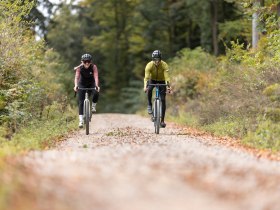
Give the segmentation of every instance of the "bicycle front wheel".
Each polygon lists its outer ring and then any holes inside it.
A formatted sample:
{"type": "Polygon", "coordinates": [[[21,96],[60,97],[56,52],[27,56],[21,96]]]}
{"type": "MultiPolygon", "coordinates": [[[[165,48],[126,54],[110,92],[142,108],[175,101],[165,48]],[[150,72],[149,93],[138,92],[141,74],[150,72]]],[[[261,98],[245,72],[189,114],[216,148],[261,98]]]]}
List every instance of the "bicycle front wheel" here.
{"type": "Polygon", "coordinates": [[[157,98],[155,101],[154,107],[155,113],[154,115],[155,119],[154,123],[155,131],[156,134],[159,134],[160,124],[160,102],[157,98]]]}
{"type": "Polygon", "coordinates": [[[89,133],[89,129],[90,113],[90,104],[89,100],[85,100],[84,103],[84,109],[85,113],[84,111],[85,119],[86,135],[90,134],[89,133]]]}

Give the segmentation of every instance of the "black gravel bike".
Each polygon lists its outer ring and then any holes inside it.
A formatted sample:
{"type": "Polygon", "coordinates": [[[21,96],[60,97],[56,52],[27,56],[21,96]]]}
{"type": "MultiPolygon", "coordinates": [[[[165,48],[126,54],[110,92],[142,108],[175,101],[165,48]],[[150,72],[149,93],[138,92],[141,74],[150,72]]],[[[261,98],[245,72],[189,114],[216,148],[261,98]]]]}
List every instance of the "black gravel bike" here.
{"type": "Polygon", "coordinates": [[[154,122],[155,132],[157,134],[159,134],[161,118],[162,116],[162,102],[161,100],[159,87],[162,86],[168,86],[165,84],[150,84],[147,86],[154,86],[156,90],[155,96],[153,104],[152,121],[154,122]]]}
{"type": "Polygon", "coordinates": [[[89,98],[89,91],[95,90],[97,88],[79,88],[81,87],[77,88],[80,90],[84,90],[86,91],[85,96],[83,108],[83,115],[84,123],[86,130],[86,135],[90,134],[89,133],[89,122],[91,121],[92,115],[91,108],[91,104],[89,98]]]}

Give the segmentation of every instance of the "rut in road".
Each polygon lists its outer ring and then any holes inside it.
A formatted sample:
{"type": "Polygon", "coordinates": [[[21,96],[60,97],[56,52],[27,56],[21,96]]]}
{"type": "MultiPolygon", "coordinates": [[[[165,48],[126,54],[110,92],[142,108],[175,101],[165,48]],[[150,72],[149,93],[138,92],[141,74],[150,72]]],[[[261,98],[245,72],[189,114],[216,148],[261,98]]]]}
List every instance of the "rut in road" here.
{"type": "Polygon", "coordinates": [[[105,210],[173,210],[189,209],[202,210],[280,210],[280,162],[261,159],[237,149],[229,148],[214,142],[189,137],[183,134],[180,130],[167,125],[167,128],[161,130],[159,135],[154,134],[153,124],[146,118],[135,115],[111,114],[98,114],[93,116],[89,135],[86,137],[84,130],[79,131],[53,149],[45,151],[37,151],[29,153],[23,161],[30,174],[27,180],[33,180],[28,183],[30,193],[34,199],[34,209],[49,210],[88,210],[92,209],[105,210]]]}

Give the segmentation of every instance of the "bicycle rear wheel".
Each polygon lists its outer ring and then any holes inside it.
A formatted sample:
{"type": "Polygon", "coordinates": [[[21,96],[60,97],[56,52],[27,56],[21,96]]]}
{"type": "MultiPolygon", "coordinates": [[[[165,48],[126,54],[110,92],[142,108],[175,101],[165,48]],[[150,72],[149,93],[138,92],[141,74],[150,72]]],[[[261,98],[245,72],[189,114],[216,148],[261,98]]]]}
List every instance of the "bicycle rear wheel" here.
{"type": "Polygon", "coordinates": [[[84,109],[85,113],[84,111],[85,119],[86,135],[90,134],[89,133],[89,129],[90,113],[90,104],[89,100],[85,100],[84,103],[84,109]]]}
{"type": "Polygon", "coordinates": [[[160,124],[160,102],[157,98],[154,103],[154,111],[155,111],[154,115],[155,119],[154,123],[155,131],[156,134],[159,134],[160,124]]]}

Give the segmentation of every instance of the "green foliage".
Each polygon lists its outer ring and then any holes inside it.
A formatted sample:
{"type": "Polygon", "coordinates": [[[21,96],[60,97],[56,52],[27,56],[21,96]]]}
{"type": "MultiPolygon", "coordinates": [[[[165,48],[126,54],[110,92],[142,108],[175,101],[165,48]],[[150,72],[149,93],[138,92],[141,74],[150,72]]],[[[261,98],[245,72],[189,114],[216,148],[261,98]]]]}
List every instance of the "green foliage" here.
{"type": "Polygon", "coordinates": [[[172,113],[168,113],[167,118],[167,120],[169,120],[177,123],[194,127],[198,127],[199,125],[199,121],[197,117],[193,114],[189,112],[184,111],[185,106],[181,105],[179,107],[179,105],[175,107],[173,107],[170,109],[168,109],[172,111],[172,113]]]}
{"type": "Polygon", "coordinates": [[[263,94],[269,97],[271,101],[276,102],[274,101],[279,102],[280,102],[280,84],[278,83],[270,85],[264,89],[263,94]]]}
{"type": "Polygon", "coordinates": [[[44,110],[55,100],[65,108],[67,104],[67,98],[63,96],[64,88],[60,82],[64,79],[64,73],[68,66],[60,64],[60,58],[56,52],[45,49],[44,41],[36,41],[34,35],[30,30],[30,24],[23,19],[31,10],[35,6],[33,1],[24,2],[20,1],[14,1],[10,2],[0,2],[1,15],[0,22],[0,35],[1,39],[0,46],[0,100],[0,119],[1,135],[0,139],[11,139],[14,134],[28,125],[30,121],[42,120],[44,110]]]}
{"type": "Polygon", "coordinates": [[[5,169],[11,167],[2,167],[9,165],[4,163],[8,156],[17,154],[34,149],[43,149],[53,145],[64,135],[73,129],[77,122],[73,119],[76,114],[68,105],[67,101],[63,96],[63,87],[59,82],[62,78],[63,71],[65,70],[65,66],[60,64],[60,60],[56,53],[51,50],[46,50],[44,42],[35,40],[34,34],[30,29],[31,24],[24,20],[34,6],[34,1],[28,1],[16,0],[14,1],[0,1],[0,175],[0,208],[4,209],[7,201],[10,201],[10,196],[17,190],[15,180],[5,169]]]}
{"type": "MultiPolygon", "coordinates": [[[[230,47],[227,47],[227,51],[226,49],[227,55],[226,57],[227,61],[237,64],[246,61],[247,61],[247,63],[251,56],[250,55],[245,49],[245,47],[244,43],[239,43],[238,39],[235,43],[235,41],[231,41],[230,43],[230,47]]],[[[252,59],[254,63],[254,59],[252,55],[252,59]]]]}
{"type": "Polygon", "coordinates": [[[174,70],[174,73],[181,72],[183,68],[187,68],[189,71],[193,70],[197,70],[203,72],[211,71],[215,71],[216,65],[216,58],[208,53],[207,53],[201,48],[199,47],[193,50],[192,50],[188,48],[182,49],[181,51],[177,52],[177,56],[173,58],[170,64],[172,69],[173,72],[174,70]]]}
{"type": "Polygon", "coordinates": [[[21,18],[25,13],[29,11],[33,4],[31,3],[27,3],[21,6],[20,1],[15,1],[12,3],[1,3],[0,8],[3,16],[0,20],[0,36],[1,38],[0,47],[1,62],[0,73],[1,100],[5,105],[1,110],[1,114],[0,125],[7,122],[15,130],[15,121],[27,114],[27,113],[22,112],[26,105],[25,100],[28,94],[25,94],[26,83],[29,83],[28,79],[31,73],[30,68],[36,61],[36,60],[41,54],[40,48],[42,47],[42,43],[36,41],[31,37],[26,24],[21,22],[21,18]]]}
{"type": "Polygon", "coordinates": [[[4,96],[5,95],[0,95],[0,111],[4,110],[4,109],[6,105],[6,100],[4,96]]]}
{"type": "Polygon", "coordinates": [[[176,103],[186,102],[188,100],[197,98],[202,92],[204,88],[206,88],[211,77],[216,71],[216,59],[212,56],[205,52],[200,48],[194,50],[184,49],[177,53],[177,56],[171,61],[170,66],[172,78],[172,84],[171,84],[174,89],[174,94],[172,99],[176,103]]]}
{"type": "MultiPolygon", "coordinates": [[[[174,117],[185,116],[185,123],[191,124],[186,118],[191,118],[198,119],[196,126],[211,132],[217,135],[227,135],[235,137],[244,138],[244,143],[248,144],[255,147],[268,148],[279,151],[279,140],[280,136],[278,123],[280,119],[279,86],[280,78],[280,74],[277,68],[279,61],[277,38],[280,29],[271,26],[269,29],[269,36],[262,37],[260,41],[258,50],[250,50],[247,44],[241,41],[230,42],[231,46],[227,46],[227,55],[219,57],[214,63],[208,58],[203,58],[200,66],[206,66],[205,70],[199,66],[200,56],[193,53],[195,63],[178,56],[172,62],[172,68],[177,68],[180,70],[173,70],[173,76],[175,83],[175,98],[169,111],[174,117]],[[201,75],[206,76],[205,85],[198,89],[194,84],[198,84],[199,79],[201,75]],[[176,93],[178,88],[186,90],[180,94],[176,93]],[[202,61],[205,61],[214,64],[212,68],[202,61]],[[194,92],[199,93],[192,97],[194,92]]],[[[273,18],[267,21],[271,21],[271,25],[275,24],[273,18]]]]}
{"type": "Polygon", "coordinates": [[[49,0],[38,0],[34,1],[37,4],[35,5],[34,5],[29,14],[24,16],[24,19],[30,22],[32,22],[32,27],[35,32],[35,26],[36,28],[37,35],[41,37],[42,38],[46,38],[47,29],[47,25],[50,23],[52,15],[55,9],[55,5],[49,0]],[[42,8],[44,8],[44,11],[42,11],[42,8]]]}
{"type": "Polygon", "coordinates": [[[243,118],[232,116],[228,116],[230,117],[222,118],[221,118],[213,123],[203,126],[201,128],[212,133],[215,135],[220,136],[228,136],[241,138],[246,134],[250,124],[249,120],[245,118],[243,118]]]}
{"type": "Polygon", "coordinates": [[[77,122],[74,120],[76,115],[75,111],[69,107],[64,107],[59,104],[55,102],[47,108],[42,115],[42,118],[40,119],[30,121],[26,126],[17,131],[9,140],[1,139],[0,144],[0,157],[5,156],[24,151],[47,148],[54,145],[60,137],[64,136],[76,127],[77,122]]]}
{"type": "Polygon", "coordinates": [[[124,88],[120,91],[120,98],[122,102],[120,105],[122,106],[118,109],[122,112],[127,113],[134,113],[142,107],[143,107],[143,103],[140,102],[143,101],[138,99],[143,98],[144,93],[141,87],[143,86],[143,82],[141,81],[135,80],[131,80],[129,86],[124,88]],[[142,98],[141,96],[142,94],[142,98]]]}
{"type": "Polygon", "coordinates": [[[22,21],[24,16],[30,13],[35,4],[35,1],[33,0],[27,2],[23,2],[20,0],[16,0],[12,1],[1,1],[0,4],[1,16],[3,16],[6,20],[9,19],[13,21],[15,23],[22,21]]]}
{"type": "Polygon", "coordinates": [[[83,24],[83,19],[81,22],[79,19],[78,14],[72,14],[70,5],[63,4],[59,11],[60,11],[59,15],[57,14],[52,18],[52,22],[49,25],[47,29],[48,30],[47,37],[47,41],[49,46],[54,48],[60,55],[65,62],[69,63],[69,66],[71,66],[71,69],[79,64],[81,55],[85,53],[83,45],[82,46],[83,40],[83,36],[85,36],[85,29],[83,29],[84,25],[83,24]]]}
{"type": "Polygon", "coordinates": [[[244,143],[249,145],[255,147],[263,149],[270,149],[274,151],[279,151],[280,149],[280,127],[279,123],[275,123],[269,120],[265,120],[267,121],[260,121],[255,131],[249,131],[248,134],[243,140],[244,143]]]}
{"type": "MultiPolygon", "coordinates": [[[[9,125],[12,129],[16,129],[19,125],[23,126],[25,122],[33,118],[41,117],[41,114],[45,107],[51,100],[61,98],[61,101],[66,100],[60,97],[63,93],[62,85],[58,83],[58,79],[60,79],[59,74],[55,73],[58,69],[48,69],[51,67],[60,66],[54,61],[47,60],[50,62],[47,62],[42,56],[42,60],[38,61],[35,65],[29,68],[29,76],[34,79],[23,78],[19,81],[9,82],[8,89],[4,89],[0,91],[2,102],[6,105],[0,111],[2,114],[0,120],[1,125],[7,121],[9,125]]],[[[46,52],[46,59],[50,52],[46,52]]],[[[20,77],[15,79],[20,79],[20,77]]]]}
{"type": "Polygon", "coordinates": [[[248,44],[251,40],[251,29],[250,25],[251,25],[250,21],[247,19],[240,20],[238,19],[239,20],[228,21],[219,24],[219,28],[220,32],[219,35],[219,39],[223,41],[226,45],[229,45],[232,40],[238,40],[248,44]]]}
{"type": "Polygon", "coordinates": [[[279,122],[280,122],[280,108],[267,108],[267,110],[265,112],[265,118],[267,118],[272,121],[276,123],[279,122]]]}
{"type": "Polygon", "coordinates": [[[108,98],[115,100],[119,99],[119,90],[129,85],[129,81],[131,78],[133,66],[129,50],[130,45],[129,41],[132,36],[133,31],[131,27],[133,21],[134,11],[137,1],[119,0],[114,2],[108,1],[107,2],[95,0],[96,1],[88,1],[88,4],[94,5],[89,12],[93,14],[93,21],[99,25],[99,30],[96,35],[85,40],[88,49],[94,49],[96,53],[101,53],[104,58],[102,68],[105,69],[103,74],[105,90],[108,89],[105,93],[108,98]]]}
{"type": "MultiPolygon", "coordinates": [[[[97,64],[100,70],[100,77],[102,90],[102,99],[108,102],[113,100],[113,103],[105,103],[111,105],[102,106],[103,111],[108,110],[119,111],[119,106],[112,106],[122,101],[119,90],[128,87],[131,80],[143,80],[145,64],[150,60],[152,50],[158,49],[162,50],[164,61],[176,55],[177,52],[186,47],[192,49],[201,46],[201,48],[209,52],[213,51],[212,28],[215,24],[211,20],[212,16],[211,1],[205,0],[201,1],[187,0],[168,1],[157,0],[153,1],[147,0],[119,0],[113,1],[91,0],[83,0],[74,11],[72,6],[64,4],[54,16],[48,28],[47,41],[51,46],[58,51],[66,62],[73,66],[79,63],[80,54],[87,52],[93,54],[95,63],[97,64]]],[[[232,28],[238,33],[238,31],[245,31],[243,24],[239,24],[235,23],[234,27],[229,27],[230,23],[241,18],[240,10],[235,2],[225,1],[217,1],[218,11],[217,23],[225,23],[222,38],[225,41],[231,40],[232,36],[244,39],[242,35],[224,33],[227,29],[232,28]]],[[[220,52],[224,51],[223,41],[219,41],[220,52]]],[[[190,85],[193,86],[197,81],[190,80],[190,85]]],[[[207,64],[206,60],[200,63],[207,64]]],[[[191,95],[197,93],[187,93],[191,95]]]]}

